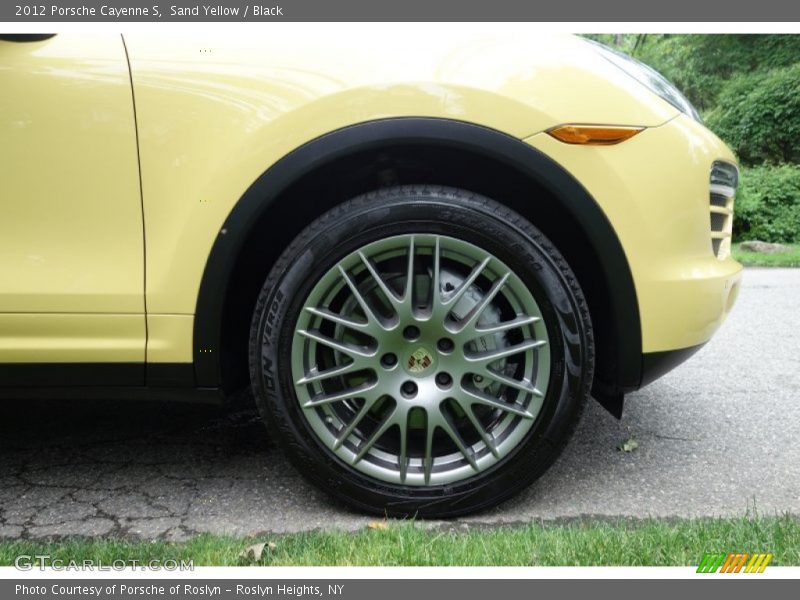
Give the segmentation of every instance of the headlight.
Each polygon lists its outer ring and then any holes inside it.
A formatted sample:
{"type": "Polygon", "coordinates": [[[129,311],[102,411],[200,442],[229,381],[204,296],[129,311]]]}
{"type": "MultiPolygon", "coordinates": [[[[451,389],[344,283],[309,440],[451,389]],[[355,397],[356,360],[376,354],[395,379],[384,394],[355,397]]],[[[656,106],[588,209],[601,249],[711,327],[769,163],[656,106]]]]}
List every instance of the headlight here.
{"type": "Polygon", "coordinates": [[[585,40],[595,46],[603,57],[648,88],[653,92],[682,112],[701,122],[700,115],[691,103],[677,88],[658,72],[641,62],[593,40],[585,40]]]}

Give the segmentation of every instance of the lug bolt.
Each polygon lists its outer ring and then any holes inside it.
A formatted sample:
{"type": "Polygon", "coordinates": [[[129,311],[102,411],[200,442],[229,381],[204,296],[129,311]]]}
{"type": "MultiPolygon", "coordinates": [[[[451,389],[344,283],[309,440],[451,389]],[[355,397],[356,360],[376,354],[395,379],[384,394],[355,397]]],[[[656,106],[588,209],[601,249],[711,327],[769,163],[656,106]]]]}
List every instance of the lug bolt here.
{"type": "Polygon", "coordinates": [[[390,368],[394,367],[397,363],[397,357],[394,353],[390,353],[384,354],[380,360],[381,364],[384,368],[390,368]]]}
{"type": "Polygon", "coordinates": [[[452,378],[447,372],[441,372],[436,375],[436,382],[439,387],[444,388],[449,388],[452,383],[452,378]]]}
{"type": "Polygon", "coordinates": [[[404,338],[408,341],[413,341],[417,340],[420,336],[420,331],[418,327],[411,325],[406,327],[403,331],[404,338]]]}
{"type": "Polygon", "coordinates": [[[412,381],[407,381],[402,384],[401,390],[404,396],[408,398],[414,397],[417,393],[417,385],[412,381]]]}
{"type": "Polygon", "coordinates": [[[448,338],[442,338],[437,342],[437,346],[440,352],[445,353],[449,353],[453,351],[454,345],[453,341],[448,338]]]}

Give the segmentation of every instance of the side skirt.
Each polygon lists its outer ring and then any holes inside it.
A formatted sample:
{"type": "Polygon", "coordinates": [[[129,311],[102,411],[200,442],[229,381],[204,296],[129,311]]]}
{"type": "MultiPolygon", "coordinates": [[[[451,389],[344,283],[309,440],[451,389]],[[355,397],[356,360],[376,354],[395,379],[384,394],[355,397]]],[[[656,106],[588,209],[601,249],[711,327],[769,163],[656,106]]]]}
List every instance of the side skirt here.
{"type": "Polygon", "coordinates": [[[0,399],[62,399],[67,400],[100,399],[142,400],[188,402],[207,404],[223,404],[226,398],[217,387],[197,387],[194,377],[194,366],[190,363],[178,364],[108,363],[50,363],[46,364],[18,363],[2,363],[0,367],[0,399]]]}

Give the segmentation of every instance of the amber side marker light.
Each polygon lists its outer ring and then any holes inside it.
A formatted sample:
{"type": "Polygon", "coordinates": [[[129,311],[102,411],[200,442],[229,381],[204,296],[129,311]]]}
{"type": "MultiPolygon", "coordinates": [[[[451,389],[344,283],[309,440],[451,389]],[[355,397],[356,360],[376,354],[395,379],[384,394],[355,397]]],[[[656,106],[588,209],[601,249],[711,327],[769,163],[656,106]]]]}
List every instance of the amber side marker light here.
{"type": "Polygon", "coordinates": [[[643,127],[593,125],[561,125],[546,131],[549,135],[562,142],[570,144],[587,145],[614,145],[633,137],[644,129],[643,127]]]}

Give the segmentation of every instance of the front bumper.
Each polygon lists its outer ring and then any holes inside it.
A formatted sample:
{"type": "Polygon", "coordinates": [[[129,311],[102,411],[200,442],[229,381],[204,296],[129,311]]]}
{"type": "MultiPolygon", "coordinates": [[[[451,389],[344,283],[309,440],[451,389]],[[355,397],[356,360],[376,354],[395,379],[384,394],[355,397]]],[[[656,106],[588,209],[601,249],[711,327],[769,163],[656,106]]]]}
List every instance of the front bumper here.
{"type": "Polygon", "coordinates": [[[707,342],[724,320],[736,300],[741,276],[741,265],[725,254],[719,259],[713,251],[709,221],[710,190],[709,179],[712,165],[717,159],[735,163],[735,157],[719,138],[691,118],[681,115],[658,127],[649,128],[631,139],[614,146],[580,146],[563,144],[543,132],[525,140],[555,160],[572,174],[596,200],[614,228],[624,249],[634,280],[641,319],[642,351],[645,355],[693,348],[707,342]]]}

